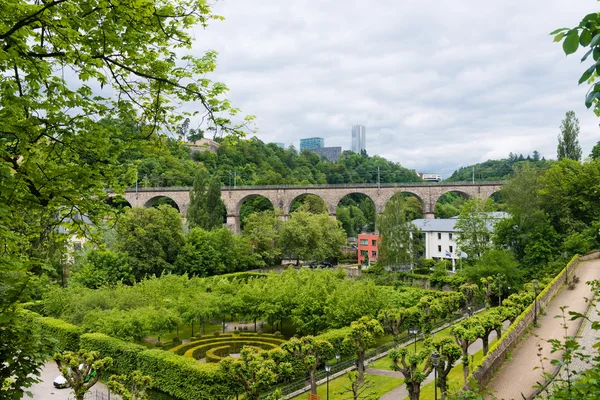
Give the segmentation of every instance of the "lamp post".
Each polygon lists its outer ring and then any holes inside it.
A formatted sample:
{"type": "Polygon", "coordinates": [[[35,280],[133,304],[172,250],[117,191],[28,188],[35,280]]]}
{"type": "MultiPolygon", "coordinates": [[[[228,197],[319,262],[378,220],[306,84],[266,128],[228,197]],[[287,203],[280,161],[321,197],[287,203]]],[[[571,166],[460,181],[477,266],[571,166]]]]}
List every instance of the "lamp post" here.
{"type": "Polygon", "coordinates": [[[416,343],[417,335],[419,332],[417,328],[415,327],[410,327],[409,329],[409,333],[410,335],[414,335],[414,352],[416,355],[416,343]]]}
{"type": "Polygon", "coordinates": [[[440,361],[440,355],[436,352],[438,351],[434,351],[431,355],[430,357],[432,364],[434,368],[434,399],[437,400],[437,369],[439,365],[440,361]]]}
{"type": "Polygon", "coordinates": [[[327,375],[327,385],[326,383],[327,389],[327,400],[329,400],[329,374],[331,370],[331,365],[326,363],[325,368],[327,375]]]}
{"type": "Polygon", "coordinates": [[[534,327],[537,326],[537,297],[538,281],[536,278],[533,282],[534,290],[534,327]]]}
{"type": "Polygon", "coordinates": [[[341,357],[340,353],[336,353],[335,356],[336,360],[336,364],[339,363],[341,357]]]}

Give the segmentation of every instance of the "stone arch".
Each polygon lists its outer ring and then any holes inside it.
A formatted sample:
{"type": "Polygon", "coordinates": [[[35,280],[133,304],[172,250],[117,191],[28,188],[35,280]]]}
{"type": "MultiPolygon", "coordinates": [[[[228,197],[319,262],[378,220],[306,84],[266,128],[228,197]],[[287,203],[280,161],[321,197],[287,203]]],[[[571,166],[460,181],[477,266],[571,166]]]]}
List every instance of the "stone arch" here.
{"type": "Polygon", "coordinates": [[[435,213],[435,218],[447,218],[459,215],[455,213],[451,213],[454,215],[447,215],[448,210],[443,211],[439,209],[443,203],[439,202],[444,198],[445,202],[449,194],[454,193],[459,195],[464,201],[469,200],[473,195],[465,191],[452,188],[452,189],[442,191],[438,197],[435,200],[432,211],[435,213]]]}
{"type": "Polygon", "coordinates": [[[382,200],[378,205],[376,202],[377,214],[380,214],[384,212],[386,204],[390,201],[392,197],[399,193],[404,193],[409,194],[415,197],[420,203],[424,214],[426,213],[427,206],[423,198],[421,193],[408,189],[403,189],[388,193],[382,200]]]}
{"type": "Polygon", "coordinates": [[[291,198],[286,204],[284,210],[284,214],[288,216],[291,212],[291,208],[296,199],[297,199],[303,196],[310,195],[316,196],[318,198],[323,202],[328,210],[329,214],[335,214],[335,207],[337,206],[337,202],[333,208],[333,210],[331,205],[320,195],[311,191],[306,191],[308,192],[299,193],[291,198]]]}
{"type": "Polygon", "coordinates": [[[275,208],[273,201],[266,196],[258,193],[253,193],[255,194],[250,194],[242,198],[236,205],[236,216],[239,216],[239,229],[241,230],[244,226],[245,217],[247,217],[248,213],[248,209],[244,209],[244,204],[249,200],[253,198],[261,198],[267,201],[262,203],[257,204],[259,209],[254,211],[258,212],[263,211],[271,209],[274,210],[275,208]]]}
{"type": "MultiPolygon", "coordinates": [[[[372,218],[365,214],[366,220],[366,224],[361,228],[367,227],[367,231],[371,232],[375,231],[377,211],[377,207],[375,201],[371,196],[365,193],[358,190],[356,191],[352,191],[344,194],[336,200],[335,198],[333,202],[335,207],[335,214],[339,221],[339,216],[338,209],[343,199],[349,196],[358,195],[369,200],[373,207],[371,211],[372,211],[372,218]]],[[[355,233],[360,233],[361,231],[360,229],[355,233]]]]}
{"type": "Polygon", "coordinates": [[[152,197],[145,202],[144,205],[145,208],[150,208],[156,205],[161,199],[165,199],[175,208],[180,212],[181,212],[182,208],[182,206],[175,200],[171,197],[163,195],[158,195],[152,197]]]}
{"type": "Polygon", "coordinates": [[[230,210],[227,210],[227,214],[240,215],[241,209],[244,203],[249,199],[253,197],[260,197],[265,199],[268,200],[271,205],[271,206],[274,210],[276,208],[275,204],[272,199],[267,196],[264,195],[259,193],[252,193],[243,197],[236,203],[234,212],[230,213],[230,210]]]}
{"type": "Polygon", "coordinates": [[[111,195],[107,198],[106,203],[113,208],[121,210],[127,207],[132,208],[132,205],[130,201],[124,196],[116,194],[112,194],[114,195],[111,195]]]}

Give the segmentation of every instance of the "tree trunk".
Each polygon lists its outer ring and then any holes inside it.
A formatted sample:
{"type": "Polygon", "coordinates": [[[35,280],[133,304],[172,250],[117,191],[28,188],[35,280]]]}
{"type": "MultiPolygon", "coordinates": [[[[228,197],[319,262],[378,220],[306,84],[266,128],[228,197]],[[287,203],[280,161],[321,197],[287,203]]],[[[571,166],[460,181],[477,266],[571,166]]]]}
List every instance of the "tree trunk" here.
{"type": "Polygon", "coordinates": [[[496,331],[497,339],[501,339],[500,338],[502,335],[502,328],[499,328],[494,331],[496,331]]]}
{"type": "Polygon", "coordinates": [[[489,347],[489,336],[485,335],[481,338],[483,343],[483,354],[484,356],[487,355],[489,347]]]}
{"type": "Polygon", "coordinates": [[[192,320],[191,323],[191,336],[190,340],[194,335],[194,320],[192,320]]]}
{"type": "Polygon", "coordinates": [[[358,361],[357,370],[359,375],[358,376],[358,381],[361,385],[364,381],[364,377],[365,365],[364,367],[365,361],[365,355],[363,354],[359,354],[358,357],[358,361]]]}
{"type": "Polygon", "coordinates": [[[466,364],[463,360],[463,368],[464,382],[466,385],[469,373],[469,368],[468,361],[466,364]]]}
{"type": "Polygon", "coordinates": [[[439,376],[438,374],[438,385],[440,389],[441,396],[441,400],[445,400],[447,397],[447,375],[443,376],[439,376]]]}
{"type": "Polygon", "coordinates": [[[409,394],[410,400],[419,400],[420,398],[420,383],[415,382],[411,382],[408,386],[409,386],[409,394]]]}
{"type": "Polygon", "coordinates": [[[310,382],[311,390],[311,394],[317,394],[317,385],[316,378],[315,369],[311,368],[309,371],[310,382]]]}

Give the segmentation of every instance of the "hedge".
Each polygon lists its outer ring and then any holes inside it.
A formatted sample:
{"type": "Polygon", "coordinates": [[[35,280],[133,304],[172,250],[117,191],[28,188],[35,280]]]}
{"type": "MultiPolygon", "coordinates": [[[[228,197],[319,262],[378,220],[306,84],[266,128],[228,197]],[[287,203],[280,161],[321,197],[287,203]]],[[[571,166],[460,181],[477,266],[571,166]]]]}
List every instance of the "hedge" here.
{"type": "MultiPolygon", "coordinates": [[[[238,353],[242,349],[231,349],[232,346],[227,345],[225,346],[216,347],[211,349],[206,352],[206,362],[213,363],[219,362],[233,353],[233,354],[238,353]]],[[[259,352],[263,351],[264,349],[260,347],[248,345],[240,346],[243,348],[250,348],[255,350],[259,352]]]]}
{"type": "MultiPolygon", "coordinates": [[[[167,351],[180,355],[185,355],[187,351],[195,347],[199,346],[203,344],[213,343],[225,341],[246,341],[250,338],[248,336],[238,337],[240,336],[234,337],[228,336],[226,337],[221,336],[209,338],[209,337],[203,339],[194,341],[172,348],[167,351]]],[[[272,337],[256,336],[256,340],[263,342],[279,345],[286,342],[285,340],[272,337]]]]}
{"type": "Polygon", "coordinates": [[[57,340],[55,347],[59,352],[68,351],[77,351],[80,347],[79,342],[80,336],[83,332],[81,328],[77,326],[56,318],[46,317],[40,317],[35,318],[35,322],[39,323],[43,333],[47,336],[57,340]]]}
{"type": "Polygon", "coordinates": [[[99,333],[91,333],[87,334],[82,334],[80,342],[81,348],[98,351],[104,357],[110,357],[114,360],[109,372],[115,374],[127,374],[138,368],[138,364],[137,360],[140,352],[147,350],[143,346],[127,342],[99,333]]]}
{"type": "Polygon", "coordinates": [[[44,314],[44,305],[41,299],[36,301],[33,301],[22,303],[22,307],[37,314],[42,315],[44,314]]]}
{"type": "MultiPolygon", "coordinates": [[[[270,341],[263,341],[259,339],[252,340],[242,338],[239,340],[235,340],[229,339],[218,341],[205,342],[187,350],[183,357],[193,358],[197,360],[205,357],[208,350],[221,345],[229,345],[237,349],[241,349],[245,345],[253,345],[268,350],[277,347],[284,342],[278,343],[273,343],[270,341]]],[[[235,353],[236,351],[231,350],[235,353]]]]}
{"type": "Polygon", "coordinates": [[[203,400],[208,399],[223,400],[228,399],[235,395],[229,380],[220,370],[218,364],[200,363],[190,358],[185,358],[169,352],[154,349],[140,352],[138,359],[138,369],[144,374],[152,377],[155,387],[168,394],[180,399],[191,400],[203,400]]]}
{"type": "Polygon", "coordinates": [[[345,346],[342,346],[342,343],[345,338],[348,337],[350,329],[348,326],[343,328],[331,330],[317,336],[315,337],[318,339],[323,339],[329,341],[333,346],[335,350],[341,354],[345,354],[346,355],[351,354],[346,351],[345,346]]]}

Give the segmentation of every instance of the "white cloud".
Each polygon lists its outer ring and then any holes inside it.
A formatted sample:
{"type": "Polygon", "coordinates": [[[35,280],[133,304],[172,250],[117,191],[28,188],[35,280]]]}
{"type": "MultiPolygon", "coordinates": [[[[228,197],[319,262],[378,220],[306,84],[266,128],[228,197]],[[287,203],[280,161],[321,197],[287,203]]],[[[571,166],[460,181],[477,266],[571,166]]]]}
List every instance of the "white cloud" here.
{"type": "Polygon", "coordinates": [[[219,66],[213,78],[230,86],[229,98],[235,106],[257,117],[258,136],[266,142],[275,141],[298,145],[300,137],[323,136],[327,145],[349,148],[351,125],[359,123],[367,125],[367,150],[417,170],[440,172],[446,176],[459,166],[507,156],[510,151],[525,154],[537,150],[547,157],[554,157],[560,122],[567,110],[575,110],[581,122],[580,140],[586,156],[599,138],[598,119],[582,103],[587,88],[576,86],[583,69],[577,56],[565,57],[560,46],[547,33],[558,27],[576,25],[584,14],[598,10],[595,0],[568,2],[557,0],[509,0],[440,2],[431,0],[378,0],[374,2],[335,0],[286,2],[278,0],[224,0],[216,3],[213,10],[227,19],[223,22],[213,22],[208,29],[195,31],[197,56],[207,49],[218,50],[219,66]]]}

